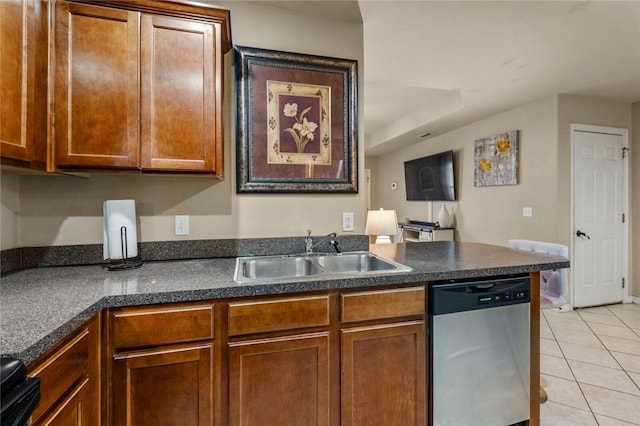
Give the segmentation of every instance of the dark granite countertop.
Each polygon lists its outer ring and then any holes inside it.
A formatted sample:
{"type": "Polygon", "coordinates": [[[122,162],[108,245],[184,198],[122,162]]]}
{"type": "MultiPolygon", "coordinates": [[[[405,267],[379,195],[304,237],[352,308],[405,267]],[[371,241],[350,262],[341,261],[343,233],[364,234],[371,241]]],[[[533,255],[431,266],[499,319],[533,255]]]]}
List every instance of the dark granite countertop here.
{"type": "Polygon", "coordinates": [[[103,309],[109,307],[128,306],[306,292],[336,289],[361,288],[437,280],[500,275],[569,267],[569,261],[562,258],[512,250],[504,247],[475,243],[444,242],[371,245],[371,252],[414,268],[412,272],[361,277],[354,276],[263,284],[241,285],[233,281],[236,258],[225,258],[179,261],[148,262],[142,268],[126,271],[109,271],[101,266],[80,266],[36,268],[15,273],[0,279],[0,353],[17,357],[29,363],[103,309]]]}

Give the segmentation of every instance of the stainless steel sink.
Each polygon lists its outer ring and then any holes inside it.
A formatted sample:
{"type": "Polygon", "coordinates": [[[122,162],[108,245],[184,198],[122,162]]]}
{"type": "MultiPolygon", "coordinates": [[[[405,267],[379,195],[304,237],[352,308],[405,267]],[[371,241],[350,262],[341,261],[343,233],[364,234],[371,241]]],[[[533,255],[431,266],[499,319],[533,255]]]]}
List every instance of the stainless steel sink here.
{"type": "Polygon", "coordinates": [[[318,257],[318,262],[326,272],[346,273],[357,272],[355,273],[366,272],[385,271],[394,270],[398,268],[397,264],[394,264],[373,255],[367,252],[363,253],[346,253],[340,256],[335,255],[318,257]]]}
{"type": "Polygon", "coordinates": [[[307,258],[289,257],[259,257],[248,259],[242,263],[242,276],[251,279],[265,279],[285,277],[298,277],[318,274],[322,271],[318,265],[307,258]]]}
{"type": "Polygon", "coordinates": [[[381,258],[367,251],[358,251],[356,252],[334,253],[316,253],[293,255],[242,257],[237,259],[234,277],[234,281],[241,283],[263,282],[268,283],[286,281],[294,281],[345,276],[347,275],[362,276],[412,271],[411,268],[393,261],[381,258]]]}

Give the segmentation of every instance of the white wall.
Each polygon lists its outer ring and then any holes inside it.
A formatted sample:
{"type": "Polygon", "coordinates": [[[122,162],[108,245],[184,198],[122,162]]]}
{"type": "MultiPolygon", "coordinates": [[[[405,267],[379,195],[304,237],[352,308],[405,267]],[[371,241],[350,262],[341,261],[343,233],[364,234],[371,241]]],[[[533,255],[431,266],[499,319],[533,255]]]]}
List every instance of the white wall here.
{"type": "MultiPolygon", "coordinates": [[[[363,233],[365,216],[364,194],[314,194],[236,195],[235,190],[235,112],[233,104],[233,70],[228,70],[226,77],[227,106],[230,111],[225,120],[225,176],[223,181],[199,177],[177,177],[95,174],[89,178],[62,176],[23,176],[19,178],[19,210],[11,196],[16,185],[9,179],[2,178],[2,249],[18,246],[37,246],[102,243],[102,204],[105,199],[135,198],[139,220],[139,236],[141,241],[287,236],[301,236],[310,228],[317,235],[341,230],[341,212],[350,211],[355,213],[355,233],[363,233]],[[186,237],[173,236],[173,217],[176,213],[190,215],[190,235],[186,237]],[[17,221],[8,213],[5,221],[5,209],[19,218],[20,240],[5,238],[5,232],[13,232],[17,221]]],[[[232,1],[215,3],[231,10],[232,37],[235,45],[239,45],[359,60],[359,81],[362,81],[363,42],[362,24],[327,21],[319,17],[266,6],[253,2],[232,1]]],[[[359,188],[363,187],[363,143],[359,143],[359,188]]],[[[363,130],[360,125],[359,141],[364,141],[363,130]]]]}
{"type": "Polygon", "coordinates": [[[456,193],[457,202],[447,202],[448,209],[455,215],[456,239],[462,241],[482,242],[503,245],[511,238],[535,239],[553,241],[557,239],[556,214],[556,185],[557,181],[556,128],[557,104],[556,97],[551,97],[494,116],[450,132],[423,141],[410,147],[381,156],[374,162],[367,162],[367,167],[372,167],[373,193],[372,207],[395,208],[400,220],[407,219],[430,220],[430,207],[428,202],[406,201],[403,162],[412,159],[450,149],[454,150],[456,193]],[[474,187],[474,162],[473,153],[475,140],[510,130],[520,130],[520,168],[518,185],[494,187],[474,187]],[[522,207],[533,207],[533,217],[522,217],[522,207]],[[391,191],[391,182],[398,182],[398,190],[391,191]]]}

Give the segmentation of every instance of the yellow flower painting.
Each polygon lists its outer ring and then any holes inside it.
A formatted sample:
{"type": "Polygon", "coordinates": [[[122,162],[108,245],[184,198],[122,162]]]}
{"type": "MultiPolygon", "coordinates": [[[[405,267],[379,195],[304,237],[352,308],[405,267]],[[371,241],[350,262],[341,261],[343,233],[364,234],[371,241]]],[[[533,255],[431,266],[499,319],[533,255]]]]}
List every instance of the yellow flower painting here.
{"type": "Polygon", "coordinates": [[[518,183],[518,140],[519,132],[514,130],[494,136],[476,140],[474,146],[474,186],[479,187],[487,186],[514,185],[518,183]]]}

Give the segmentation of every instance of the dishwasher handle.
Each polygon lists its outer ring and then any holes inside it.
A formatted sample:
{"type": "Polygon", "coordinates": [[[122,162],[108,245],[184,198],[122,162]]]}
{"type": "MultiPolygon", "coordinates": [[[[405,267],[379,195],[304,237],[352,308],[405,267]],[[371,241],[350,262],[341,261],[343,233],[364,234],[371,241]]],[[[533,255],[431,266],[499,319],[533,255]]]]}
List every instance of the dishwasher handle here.
{"type": "Polygon", "coordinates": [[[496,285],[497,284],[493,283],[491,284],[483,284],[473,285],[467,286],[467,291],[473,293],[480,293],[492,291],[495,289],[496,285]]]}

